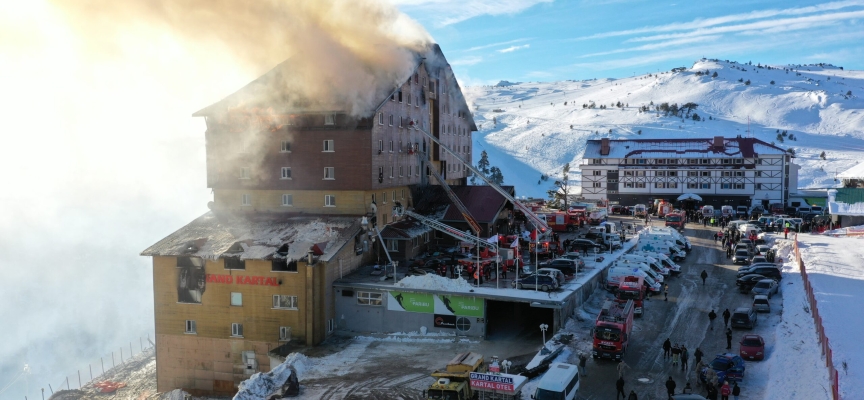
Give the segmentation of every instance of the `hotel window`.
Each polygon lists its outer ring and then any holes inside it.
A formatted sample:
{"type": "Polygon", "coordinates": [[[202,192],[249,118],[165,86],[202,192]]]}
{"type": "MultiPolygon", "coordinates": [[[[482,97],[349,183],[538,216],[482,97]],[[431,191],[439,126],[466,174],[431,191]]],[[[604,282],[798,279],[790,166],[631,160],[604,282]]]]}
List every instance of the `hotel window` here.
{"type": "Polygon", "coordinates": [[[378,149],[379,153],[383,152],[384,149],[383,140],[379,140],[378,143],[378,149]]]}
{"type": "Polygon", "coordinates": [[[723,183],[721,186],[722,189],[729,189],[731,188],[731,184],[727,183],[723,183]]]}
{"type": "Polygon", "coordinates": [[[735,172],[734,176],[738,177],[742,177],[746,175],[745,174],[744,171],[735,171],[735,172]]]}
{"type": "Polygon", "coordinates": [[[402,177],[404,176],[404,168],[405,167],[401,166],[399,168],[399,176],[402,177]]]}
{"type": "Polygon", "coordinates": [[[735,185],[734,183],[734,188],[737,189],[744,189],[744,184],[740,183],[736,183],[735,185]]]}
{"type": "Polygon", "coordinates": [[[242,293],[236,292],[231,292],[230,295],[230,305],[233,306],[242,306],[243,302],[242,301],[242,293]]]}
{"type": "Polygon", "coordinates": [[[600,182],[594,182],[593,185],[593,187],[598,188],[602,187],[600,182]]]}
{"type": "Polygon", "coordinates": [[[393,252],[398,252],[399,250],[398,241],[394,239],[389,239],[385,240],[387,246],[386,246],[388,251],[393,252]]]}
{"type": "Polygon", "coordinates": [[[281,170],[281,179],[292,179],[291,172],[291,168],[289,167],[282,167],[281,170]]]}
{"type": "Polygon", "coordinates": [[[358,305],[381,306],[382,304],[382,294],[373,292],[358,291],[357,294],[358,305]]]}
{"type": "MultiPolygon", "coordinates": [[[[293,260],[289,262],[286,258],[274,258],[271,263],[271,272],[297,272],[297,261],[293,260]]],[[[285,252],[287,254],[287,248],[285,252]]]]}
{"type": "Polygon", "coordinates": [[[655,176],[666,176],[666,171],[655,171],[655,176]]]}
{"type": "Polygon", "coordinates": [[[378,115],[378,119],[379,125],[384,125],[384,118],[383,113],[379,113],[378,115]]]}
{"type": "Polygon", "coordinates": [[[664,188],[664,183],[660,182],[656,182],[655,184],[655,188],[664,188]]]}
{"type": "Polygon", "coordinates": [[[298,309],[298,296],[280,295],[273,295],[273,309],[290,309],[294,310],[298,309]]]}
{"type": "Polygon", "coordinates": [[[696,164],[698,163],[698,159],[688,159],[687,162],[689,164],[696,164]]]}
{"type": "Polygon", "coordinates": [[[390,166],[390,171],[389,178],[393,178],[394,176],[394,166],[390,166]]]}
{"type": "Polygon", "coordinates": [[[729,159],[723,159],[722,162],[722,164],[731,164],[731,160],[729,159]]]}
{"type": "Polygon", "coordinates": [[[232,323],[231,332],[231,336],[234,337],[243,337],[243,325],[239,323],[232,323]]]}
{"type": "Polygon", "coordinates": [[[325,195],[325,207],[334,207],[336,206],[335,201],[335,195],[325,195]]]}
{"type": "Polygon", "coordinates": [[[415,167],[415,175],[418,176],[420,175],[420,166],[418,165],[416,166],[415,167]]]}
{"type": "Polygon", "coordinates": [[[756,183],[755,185],[755,189],[758,190],[762,190],[762,184],[760,183],[756,183]]]}
{"type": "Polygon", "coordinates": [[[335,167],[325,167],[324,170],[324,180],[334,180],[335,178],[335,167]]]}
{"type": "Polygon", "coordinates": [[[711,172],[709,171],[702,171],[701,174],[702,177],[709,177],[711,176],[711,172]]]}
{"type": "Polygon", "coordinates": [[[387,198],[388,200],[387,194],[386,192],[382,192],[382,204],[387,204],[387,198]]]}
{"type": "Polygon", "coordinates": [[[324,124],[327,125],[334,125],[335,123],[335,115],[333,114],[326,114],[325,116],[325,120],[324,124]]]}
{"type": "Polygon", "coordinates": [[[637,164],[644,164],[642,165],[646,164],[646,160],[644,159],[638,159],[637,162],[637,164]]]}
{"type": "Polygon", "coordinates": [[[398,99],[398,100],[401,104],[403,101],[403,93],[400,89],[397,93],[398,99]]]}
{"type": "Polygon", "coordinates": [[[669,159],[668,162],[668,164],[678,164],[678,160],[676,159],[669,159]]]}
{"type": "Polygon", "coordinates": [[[336,325],[335,323],[335,319],[333,318],[329,319],[328,318],[327,327],[327,331],[328,333],[332,333],[334,330],[336,325]]]}
{"type": "Polygon", "coordinates": [[[241,259],[238,257],[225,257],[224,259],[225,265],[225,269],[234,270],[245,270],[245,260],[241,259]]]}
{"type": "Polygon", "coordinates": [[[762,171],[755,171],[755,177],[762,177],[762,171]]]}
{"type": "Polygon", "coordinates": [[[415,108],[419,108],[419,103],[420,105],[419,98],[419,97],[415,96],[415,108]]]}
{"type": "Polygon", "coordinates": [[[667,174],[667,176],[673,177],[677,176],[677,171],[668,171],[667,174]]]}
{"type": "Polygon", "coordinates": [[[666,188],[671,188],[673,189],[678,188],[678,183],[676,182],[668,182],[670,183],[666,183],[666,188]]]}
{"type": "Polygon", "coordinates": [[[394,118],[392,114],[390,115],[389,116],[389,126],[393,126],[394,118]]]}
{"type": "Polygon", "coordinates": [[[656,162],[656,164],[666,164],[666,159],[657,159],[656,162]]]}
{"type": "Polygon", "coordinates": [[[334,152],[335,150],[334,145],[334,141],[332,140],[324,140],[323,143],[323,152],[334,152]]]}
{"type": "Polygon", "coordinates": [[[389,141],[389,152],[394,152],[394,143],[391,139],[391,141],[389,141]]]}
{"type": "Polygon", "coordinates": [[[241,205],[244,206],[251,206],[251,195],[249,194],[242,194],[241,201],[241,205]]]}
{"type": "Polygon", "coordinates": [[[291,194],[282,194],[282,206],[293,206],[293,195],[291,194]]]}
{"type": "Polygon", "coordinates": [[[701,185],[701,189],[711,189],[711,184],[709,183],[702,183],[701,185]]]}
{"type": "Polygon", "coordinates": [[[376,196],[373,192],[373,194],[371,194],[371,199],[372,203],[375,203],[376,201],[376,196]]]}
{"type": "Polygon", "coordinates": [[[250,171],[249,167],[242,167],[240,170],[240,179],[250,179],[250,171]]]}
{"type": "Polygon", "coordinates": [[[594,170],[593,172],[592,170],[592,175],[595,176],[601,176],[601,171],[599,170],[594,170]]]}
{"type": "Polygon", "coordinates": [[[734,162],[734,164],[743,164],[743,159],[735,159],[734,162]]]}
{"type": "Polygon", "coordinates": [[[405,96],[407,97],[407,104],[410,105],[412,104],[412,96],[410,95],[405,96]]]}
{"type": "Polygon", "coordinates": [[[395,202],[397,198],[396,194],[397,194],[396,190],[393,190],[392,195],[392,197],[394,201],[395,202]]]}
{"type": "Polygon", "coordinates": [[[291,339],[291,327],[286,327],[282,326],[284,327],[279,327],[279,335],[280,341],[290,341],[291,339]]]}
{"type": "Polygon", "coordinates": [[[185,323],[185,333],[190,334],[195,334],[197,333],[197,329],[196,322],[195,320],[186,320],[185,323]]]}
{"type": "Polygon", "coordinates": [[[633,171],[625,171],[624,174],[626,176],[633,176],[633,171]]]}
{"type": "Polygon", "coordinates": [[[291,142],[289,141],[282,141],[281,144],[281,152],[291,152],[291,142]]]}
{"type": "Polygon", "coordinates": [[[625,183],[624,186],[626,188],[632,188],[634,187],[633,183],[625,183]]]}
{"type": "Polygon", "coordinates": [[[602,160],[600,159],[592,159],[591,162],[591,164],[602,164],[602,160]]]}
{"type": "Polygon", "coordinates": [[[724,177],[728,177],[732,176],[732,171],[722,171],[722,176],[724,177]]]}
{"type": "Polygon", "coordinates": [[[710,164],[710,163],[709,159],[700,159],[700,164],[710,164]]]}
{"type": "Polygon", "coordinates": [[[404,193],[405,195],[405,190],[403,189],[401,189],[400,194],[400,198],[403,199],[405,198],[404,193]]]}
{"type": "Polygon", "coordinates": [[[697,177],[698,175],[698,171],[687,171],[687,176],[690,177],[697,177]]]}
{"type": "Polygon", "coordinates": [[[688,189],[698,189],[699,187],[700,186],[696,183],[688,183],[687,186],[688,189]]]}
{"type": "Polygon", "coordinates": [[[635,182],[635,187],[638,188],[645,188],[646,186],[647,185],[643,182],[637,182],[636,184],[635,182]]]}
{"type": "Polygon", "coordinates": [[[754,161],[755,164],[760,164],[761,166],[762,162],[762,159],[758,158],[754,159],[754,161]]]}

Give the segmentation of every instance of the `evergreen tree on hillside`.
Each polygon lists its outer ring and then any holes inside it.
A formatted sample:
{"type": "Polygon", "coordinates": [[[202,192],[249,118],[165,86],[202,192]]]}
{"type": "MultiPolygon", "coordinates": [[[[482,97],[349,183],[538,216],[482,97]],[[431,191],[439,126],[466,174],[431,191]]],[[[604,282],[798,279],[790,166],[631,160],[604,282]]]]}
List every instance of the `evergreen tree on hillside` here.
{"type": "Polygon", "coordinates": [[[504,180],[503,174],[502,174],[501,170],[497,167],[493,166],[492,168],[491,166],[490,172],[489,179],[496,184],[499,185],[503,184],[504,180]]]}
{"type": "Polygon", "coordinates": [[[570,164],[568,163],[563,166],[561,179],[554,182],[554,189],[547,191],[550,201],[552,207],[560,207],[566,210],[569,207],[568,200],[570,188],[569,178],[570,164]]]}
{"type": "Polygon", "coordinates": [[[488,155],[486,151],[484,149],[481,153],[481,155],[480,159],[477,164],[477,169],[483,173],[483,174],[488,176],[490,173],[490,163],[488,159],[488,155]]]}
{"type": "Polygon", "coordinates": [[[777,134],[776,138],[776,142],[777,141],[781,143],[785,142],[784,141],[784,137],[781,134],[777,134]]]}

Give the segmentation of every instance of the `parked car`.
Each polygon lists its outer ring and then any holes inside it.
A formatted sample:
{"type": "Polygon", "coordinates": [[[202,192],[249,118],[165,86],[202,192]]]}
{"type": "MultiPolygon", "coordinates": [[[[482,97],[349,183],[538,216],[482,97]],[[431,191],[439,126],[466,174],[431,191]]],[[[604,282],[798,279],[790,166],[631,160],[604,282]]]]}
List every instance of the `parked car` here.
{"type": "Polygon", "coordinates": [[[708,368],[712,368],[717,374],[718,382],[722,382],[726,380],[734,382],[743,380],[745,369],[745,363],[743,358],[738,355],[730,353],[716,355],[718,356],[699,372],[699,379],[704,383],[706,378],[705,377],[708,368]]]}
{"type": "Polygon", "coordinates": [[[770,264],[751,264],[749,268],[743,269],[739,269],[737,277],[741,277],[745,275],[753,274],[757,274],[762,275],[768,278],[774,279],[779,281],[782,280],[782,275],[779,268],[776,265],[768,263],[770,264]]]}
{"type": "Polygon", "coordinates": [[[761,244],[760,244],[756,246],[756,253],[761,255],[765,255],[771,248],[769,245],[761,244]]]}
{"type": "Polygon", "coordinates": [[[619,205],[614,205],[610,206],[610,213],[613,214],[624,214],[625,210],[624,212],[625,208],[623,206],[619,205]]]}
{"type": "Polygon", "coordinates": [[[736,286],[738,286],[741,293],[749,293],[756,284],[757,282],[762,280],[767,279],[765,276],[757,274],[750,274],[737,278],[736,282],[736,286]]]}
{"type": "Polygon", "coordinates": [[[602,245],[587,239],[573,239],[570,245],[572,250],[577,251],[582,251],[587,250],[589,253],[595,249],[602,251],[605,247],[602,245]]]}
{"type": "Polygon", "coordinates": [[[770,313],[770,305],[768,297],[764,295],[755,295],[753,302],[753,308],[758,312],[766,312],[770,313]]]}
{"type": "Polygon", "coordinates": [[[747,335],[744,335],[739,343],[740,347],[739,351],[740,357],[749,360],[764,360],[765,344],[764,340],[760,335],[752,334],[747,335]]]}
{"type": "Polygon", "coordinates": [[[559,285],[554,277],[548,275],[538,274],[532,274],[521,278],[517,281],[512,281],[511,285],[515,288],[520,289],[537,289],[546,292],[558,289],[559,285]]]}
{"type": "Polygon", "coordinates": [[[733,254],[732,260],[734,264],[749,264],[750,254],[748,250],[742,248],[735,251],[734,256],[733,254]]]}
{"type": "Polygon", "coordinates": [[[751,264],[756,263],[766,263],[768,262],[766,257],[761,255],[755,255],[750,261],[751,264]]]}
{"type": "Polygon", "coordinates": [[[576,275],[578,272],[578,262],[575,260],[564,258],[558,258],[553,260],[541,263],[537,266],[540,268],[552,268],[561,271],[565,275],[576,275]]]}
{"type": "Polygon", "coordinates": [[[577,264],[579,268],[579,270],[581,270],[585,268],[585,264],[584,260],[581,255],[581,254],[573,252],[568,252],[563,255],[559,258],[574,260],[577,264]]]}
{"type": "Polygon", "coordinates": [[[753,329],[757,323],[757,314],[752,307],[739,307],[733,312],[730,320],[730,324],[732,328],[742,328],[753,329]]]}
{"type": "Polygon", "coordinates": [[[559,287],[563,286],[567,278],[563,272],[559,270],[552,268],[539,268],[537,271],[538,274],[551,276],[556,279],[559,287]]]}
{"type": "Polygon", "coordinates": [[[766,295],[770,299],[772,295],[777,293],[779,289],[779,286],[776,280],[772,279],[764,279],[757,282],[752,289],[751,293],[755,295],[766,295]]]}

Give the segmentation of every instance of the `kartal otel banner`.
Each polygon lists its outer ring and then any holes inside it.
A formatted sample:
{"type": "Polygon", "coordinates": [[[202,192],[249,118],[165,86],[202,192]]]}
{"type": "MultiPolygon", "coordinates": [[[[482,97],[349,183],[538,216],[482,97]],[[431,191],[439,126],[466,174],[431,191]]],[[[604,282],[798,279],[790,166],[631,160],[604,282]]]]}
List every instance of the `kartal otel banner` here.
{"type": "Polygon", "coordinates": [[[399,292],[392,291],[388,293],[387,306],[389,311],[402,311],[432,314],[451,315],[482,318],[484,315],[484,301],[482,298],[458,296],[453,296],[423,293],[399,292]]]}

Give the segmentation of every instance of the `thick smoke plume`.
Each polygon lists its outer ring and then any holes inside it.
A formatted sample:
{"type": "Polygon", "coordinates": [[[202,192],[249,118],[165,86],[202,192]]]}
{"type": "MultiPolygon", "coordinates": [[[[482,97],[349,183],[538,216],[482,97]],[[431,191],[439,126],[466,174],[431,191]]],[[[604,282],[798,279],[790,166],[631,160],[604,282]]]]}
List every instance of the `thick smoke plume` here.
{"type": "Polygon", "coordinates": [[[223,0],[121,1],[108,0],[68,1],[56,0],[56,5],[75,28],[88,39],[89,50],[100,56],[110,56],[124,51],[115,47],[112,37],[139,24],[163,27],[188,41],[220,44],[241,62],[262,73],[286,60],[281,69],[278,80],[268,82],[272,92],[259,92],[256,99],[241,99],[254,104],[235,104],[246,108],[282,100],[288,108],[295,102],[312,103],[323,109],[337,108],[356,116],[366,116],[389,91],[406,80],[413,70],[418,56],[425,53],[432,40],[427,32],[417,23],[386,2],[373,0],[268,0],[246,1],[223,0]]]}

